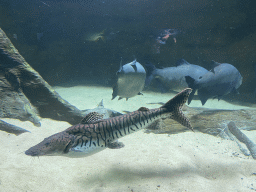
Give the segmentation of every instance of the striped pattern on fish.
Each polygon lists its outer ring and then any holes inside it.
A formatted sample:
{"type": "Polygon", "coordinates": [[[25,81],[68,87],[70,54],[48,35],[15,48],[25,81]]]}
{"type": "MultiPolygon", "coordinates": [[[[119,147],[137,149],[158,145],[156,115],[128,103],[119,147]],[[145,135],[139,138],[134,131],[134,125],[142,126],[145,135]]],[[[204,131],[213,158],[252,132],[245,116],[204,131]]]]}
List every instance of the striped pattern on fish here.
{"type": "Polygon", "coordinates": [[[189,95],[192,90],[188,88],[179,93],[165,104],[159,108],[149,110],[148,108],[142,107],[138,110],[130,113],[106,119],[102,119],[102,116],[96,112],[91,112],[82,120],[80,124],[75,125],[63,131],[46,138],[40,143],[29,149],[24,153],[27,155],[33,156],[54,155],[58,155],[76,158],[88,156],[94,154],[107,148],[118,149],[125,146],[116,140],[120,138],[142,129],[146,128],[158,119],[170,117],[183,125],[193,130],[189,121],[183,114],[181,109],[183,105],[187,100],[189,95]]]}

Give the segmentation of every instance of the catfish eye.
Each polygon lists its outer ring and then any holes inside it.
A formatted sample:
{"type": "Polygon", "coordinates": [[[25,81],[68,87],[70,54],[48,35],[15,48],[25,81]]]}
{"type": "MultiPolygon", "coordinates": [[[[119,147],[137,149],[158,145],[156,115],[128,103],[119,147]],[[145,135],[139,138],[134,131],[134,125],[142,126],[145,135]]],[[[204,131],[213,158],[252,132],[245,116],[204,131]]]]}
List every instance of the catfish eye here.
{"type": "Polygon", "coordinates": [[[50,142],[48,142],[44,144],[46,145],[44,146],[48,147],[50,144],[50,142]]]}

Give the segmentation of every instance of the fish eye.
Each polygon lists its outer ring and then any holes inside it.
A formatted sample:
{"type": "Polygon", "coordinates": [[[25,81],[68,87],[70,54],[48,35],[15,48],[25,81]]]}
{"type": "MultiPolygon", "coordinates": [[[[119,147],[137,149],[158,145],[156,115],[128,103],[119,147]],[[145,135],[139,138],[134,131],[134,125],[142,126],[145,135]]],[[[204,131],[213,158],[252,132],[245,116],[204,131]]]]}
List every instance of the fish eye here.
{"type": "Polygon", "coordinates": [[[203,77],[201,76],[198,78],[201,79],[203,77]]]}

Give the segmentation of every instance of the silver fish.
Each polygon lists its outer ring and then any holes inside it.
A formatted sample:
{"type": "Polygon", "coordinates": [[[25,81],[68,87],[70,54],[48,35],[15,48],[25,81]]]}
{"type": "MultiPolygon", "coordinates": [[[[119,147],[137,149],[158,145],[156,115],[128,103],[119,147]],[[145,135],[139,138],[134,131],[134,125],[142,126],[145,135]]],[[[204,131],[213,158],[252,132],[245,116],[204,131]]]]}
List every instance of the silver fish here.
{"type": "Polygon", "coordinates": [[[120,138],[142,129],[146,128],[159,119],[168,117],[193,130],[189,120],[184,115],[181,109],[184,104],[187,100],[192,90],[188,87],[159,108],[149,109],[142,107],[138,110],[130,113],[106,119],[102,119],[102,115],[95,112],[90,113],[82,120],[80,124],[75,125],[63,131],[44,139],[43,141],[27,150],[24,154],[31,156],[42,156],[46,155],[51,156],[65,156],[73,158],[86,157],[101,151],[107,148],[115,149],[123,147],[125,145],[116,140],[120,138]]]}
{"type": "Polygon", "coordinates": [[[117,72],[117,81],[113,88],[112,99],[112,100],[117,96],[119,96],[119,99],[126,98],[126,100],[137,95],[142,95],[141,91],[143,90],[145,82],[146,76],[146,72],[144,68],[140,63],[135,60],[131,62],[122,66],[122,60],[120,64],[120,68],[117,72]]]}

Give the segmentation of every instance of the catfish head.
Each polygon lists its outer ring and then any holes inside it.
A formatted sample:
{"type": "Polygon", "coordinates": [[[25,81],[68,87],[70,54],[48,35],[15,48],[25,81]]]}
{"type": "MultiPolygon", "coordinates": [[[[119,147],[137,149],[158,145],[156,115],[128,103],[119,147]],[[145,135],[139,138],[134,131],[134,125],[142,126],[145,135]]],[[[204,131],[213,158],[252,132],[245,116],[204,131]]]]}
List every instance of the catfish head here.
{"type": "Polygon", "coordinates": [[[43,141],[36,145],[30,148],[26,151],[25,152],[26,155],[33,156],[45,156],[43,155],[52,156],[61,156],[67,154],[72,146],[74,140],[74,136],[71,135],[65,132],[61,132],[44,139],[43,141]]]}

